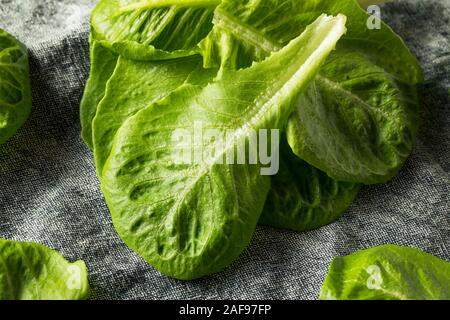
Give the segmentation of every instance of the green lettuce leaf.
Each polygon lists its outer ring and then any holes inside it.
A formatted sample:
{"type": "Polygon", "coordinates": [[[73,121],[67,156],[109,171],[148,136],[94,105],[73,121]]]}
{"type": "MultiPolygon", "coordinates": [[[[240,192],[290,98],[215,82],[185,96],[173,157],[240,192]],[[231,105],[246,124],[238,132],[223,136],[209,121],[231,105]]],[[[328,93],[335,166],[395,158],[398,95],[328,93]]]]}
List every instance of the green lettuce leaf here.
{"type": "Polygon", "coordinates": [[[450,300],[450,263],[414,248],[410,248],[393,245],[385,245],[362,251],[345,257],[338,257],[333,260],[320,294],[320,299],[327,300],[450,300]]]}
{"type": "Polygon", "coordinates": [[[191,56],[182,58],[160,61],[135,61],[120,57],[113,74],[107,84],[104,97],[98,106],[96,115],[92,123],[93,133],[94,155],[98,173],[101,178],[104,164],[110,154],[114,137],[117,131],[127,119],[142,109],[162,99],[185,83],[201,84],[204,79],[211,80],[215,71],[202,69],[202,60],[200,56],[191,56]]]}
{"type": "Polygon", "coordinates": [[[93,150],[92,122],[97,112],[97,106],[103,98],[105,94],[106,84],[111,77],[115,69],[117,63],[118,57],[116,53],[100,44],[100,42],[93,40],[91,35],[91,50],[90,54],[91,60],[91,65],[89,77],[84,92],[80,107],[80,115],[82,131],[81,135],[86,144],[93,150]]]}
{"type": "MultiPolygon", "coordinates": [[[[270,184],[270,178],[261,174],[259,165],[220,165],[220,159],[236,148],[237,144],[249,141],[252,129],[278,129],[284,126],[297,98],[314,77],[317,71],[345,31],[345,17],[341,15],[335,18],[322,15],[297,38],[284,48],[263,61],[243,70],[224,72],[221,78],[205,87],[185,84],[164,99],[143,109],[126,121],[116,134],[111,154],[103,169],[102,188],[118,233],[127,244],[161,272],[178,279],[193,279],[220,271],[234,261],[249,243],[263,207],[270,184]],[[233,139],[227,143],[212,142],[209,146],[210,150],[200,163],[186,164],[176,164],[172,158],[180,146],[171,140],[174,129],[190,130],[200,121],[205,128],[234,130],[233,139]]],[[[198,155],[201,145],[194,144],[193,149],[198,155]]]]}
{"type": "Polygon", "coordinates": [[[18,129],[22,126],[29,116],[32,104],[28,57],[28,52],[25,46],[19,42],[5,31],[0,28],[0,144],[4,143],[16,133],[18,129]]]}
{"type": "Polygon", "coordinates": [[[248,0],[224,0],[215,12],[213,31],[200,43],[207,67],[220,66],[222,70],[243,68],[263,59],[271,53],[280,49],[322,13],[335,15],[341,13],[349,17],[348,32],[338,44],[337,49],[329,58],[301,100],[287,127],[287,136],[294,153],[307,162],[337,180],[369,184],[385,182],[397,174],[412,150],[420,121],[416,85],[422,81],[421,69],[400,38],[385,24],[381,23],[381,30],[370,30],[367,26],[368,15],[355,0],[268,0],[263,3],[248,0]]]}
{"type": "Polygon", "coordinates": [[[90,148],[94,149],[92,122],[96,114],[99,103],[104,97],[107,82],[114,72],[117,61],[119,55],[128,60],[140,60],[145,61],[174,59],[198,54],[199,50],[197,46],[198,42],[206,36],[212,27],[211,21],[214,8],[219,1],[207,0],[203,1],[155,0],[140,1],[122,0],[104,0],[99,2],[92,14],[91,23],[91,70],[81,104],[81,115],[82,135],[83,139],[90,148]]]}
{"type": "Polygon", "coordinates": [[[70,263],[66,260],[57,252],[39,244],[12,241],[0,239],[0,300],[78,300],[87,299],[90,293],[86,266],[84,262],[80,261],[70,263]]]}
{"type": "MultiPolygon", "coordinates": [[[[209,36],[200,43],[204,57],[204,66],[209,68],[216,67],[233,70],[248,67],[255,61],[262,61],[271,52],[277,51],[303,30],[306,25],[305,20],[317,17],[323,6],[321,2],[279,1],[271,1],[261,2],[226,0],[216,10],[214,20],[215,25],[209,36]]],[[[339,182],[330,178],[324,173],[300,160],[291,151],[281,154],[280,173],[272,179],[272,186],[260,223],[276,227],[300,231],[312,229],[332,222],[342,215],[356,197],[359,186],[351,183],[339,182]],[[312,204],[305,201],[311,195],[318,195],[312,204]],[[336,192],[327,192],[331,186],[336,187],[336,192]]]]}
{"type": "Polygon", "coordinates": [[[284,139],[281,147],[280,172],[272,178],[272,185],[262,214],[259,223],[273,227],[298,231],[306,231],[318,228],[331,223],[338,219],[354,201],[360,189],[360,185],[346,182],[339,182],[330,178],[323,172],[309,165],[294,154],[284,139]]]}
{"type": "Polygon", "coordinates": [[[215,6],[221,2],[217,0],[144,0],[140,1],[130,0],[101,0],[92,13],[91,23],[94,39],[101,42],[102,44],[129,59],[138,60],[160,60],[177,58],[197,54],[199,51],[197,45],[210,31],[212,27],[211,22],[215,6]]]}

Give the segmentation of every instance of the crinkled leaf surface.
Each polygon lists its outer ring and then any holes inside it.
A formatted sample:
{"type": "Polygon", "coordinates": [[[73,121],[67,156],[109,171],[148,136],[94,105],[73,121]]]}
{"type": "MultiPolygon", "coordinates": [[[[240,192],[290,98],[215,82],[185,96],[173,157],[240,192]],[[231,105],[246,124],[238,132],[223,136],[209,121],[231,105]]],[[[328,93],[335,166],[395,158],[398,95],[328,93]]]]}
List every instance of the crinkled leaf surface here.
{"type": "MultiPolygon", "coordinates": [[[[214,21],[215,26],[212,32],[201,44],[204,56],[204,66],[209,67],[220,67],[224,69],[237,69],[249,66],[255,61],[259,61],[265,58],[269,52],[277,51],[300,32],[305,26],[305,20],[315,17],[323,9],[312,7],[312,2],[307,3],[298,1],[267,1],[263,4],[250,1],[225,1],[216,10],[214,21]]],[[[330,178],[324,173],[297,158],[289,147],[285,147],[281,155],[280,172],[272,180],[272,186],[260,222],[275,227],[301,231],[317,228],[330,223],[339,218],[352,202],[356,196],[360,186],[352,183],[340,182],[330,178]]]]}
{"type": "Polygon", "coordinates": [[[155,60],[170,59],[195,54],[199,51],[197,45],[210,31],[212,27],[212,19],[214,8],[221,1],[215,0],[144,0],[140,1],[130,0],[101,0],[93,12],[91,22],[94,38],[128,59],[141,60],[155,60]]]}
{"type": "Polygon", "coordinates": [[[114,137],[117,131],[126,120],[140,110],[160,100],[185,83],[201,84],[204,79],[212,79],[214,70],[202,70],[202,61],[200,56],[192,56],[177,59],[158,61],[149,61],[143,62],[130,60],[120,57],[115,70],[106,87],[106,93],[100,103],[92,125],[93,133],[94,153],[98,172],[100,177],[105,162],[110,153],[114,137]]]}
{"type": "Polygon", "coordinates": [[[29,74],[28,53],[26,47],[19,42],[5,31],[0,28],[0,144],[6,142],[21,127],[28,117],[30,113],[32,104],[31,99],[31,92],[29,74]]]}
{"type": "Polygon", "coordinates": [[[341,50],[338,54],[332,56],[320,73],[299,102],[297,112],[293,114],[287,128],[288,141],[296,154],[332,177],[340,180],[372,184],[386,182],[396,175],[412,151],[420,122],[419,109],[415,87],[403,83],[389,74],[383,69],[371,63],[359,53],[341,50]]]}
{"type": "Polygon", "coordinates": [[[287,129],[288,140],[295,154],[338,180],[370,184],[384,182],[392,178],[399,170],[411,152],[420,121],[415,85],[422,80],[422,74],[417,62],[397,35],[386,24],[381,24],[381,30],[370,30],[367,26],[368,16],[355,0],[266,0],[262,6],[258,1],[225,0],[215,11],[213,31],[201,44],[206,67],[217,66],[234,69],[248,66],[254,61],[259,61],[295,37],[322,12],[334,15],[340,13],[347,15],[349,20],[347,33],[338,44],[336,52],[331,55],[292,116],[287,129]]]}
{"type": "Polygon", "coordinates": [[[329,177],[323,172],[313,167],[297,157],[292,151],[285,141],[281,148],[280,170],[278,174],[272,178],[272,186],[268,195],[264,209],[259,222],[262,224],[284,229],[299,231],[305,231],[318,228],[331,223],[338,219],[342,215],[355,199],[360,189],[360,185],[347,182],[339,182],[329,177]]]}
{"type": "MultiPolygon", "coordinates": [[[[296,99],[315,75],[320,66],[345,31],[345,17],[341,16],[334,18],[322,16],[287,46],[264,61],[244,70],[224,72],[221,78],[205,87],[186,84],[161,101],[142,110],[126,121],[117,133],[111,154],[104,167],[102,186],[116,229],[126,243],[160,271],[170,276],[182,279],[192,279],[220,271],[236,259],[249,242],[263,207],[271,180],[261,174],[259,165],[230,165],[220,164],[220,159],[235,149],[237,143],[248,140],[252,130],[278,128],[283,127],[296,99]],[[198,121],[205,128],[234,130],[233,139],[228,143],[211,142],[202,160],[191,165],[175,163],[173,157],[179,147],[171,140],[175,129],[191,130],[198,121]]],[[[201,144],[193,144],[194,153],[199,155],[201,144]]]]}
{"type": "Polygon", "coordinates": [[[61,256],[61,254],[40,244],[19,242],[0,239],[0,300],[70,300],[87,299],[89,296],[89,286],[87,276],[87,271],[85,263],[81,261],[70,263],[61,256]]]}
{"type": "MultiPolygon", "coordinates": [[[[356,197],[359,186],[350,183],[338,182],[329,178],[322,172],[314,168],[298,158],[290,150],[290,146],[285,146],[290,151],[281,153],[280,172],[272,179],[272,187],[269,193],[265,208],[259,222],[274,227],[300,231],[312,229],[328,224],[339,218],[356,197]]],[[[201,60],[197,57],[188,57],[183,60],[155,63],[149,62],[145,63],[128,60],[123,58],[109,84],[108,93],[101,105],[96,122],[96,131],[97,141],[95,151],[100,172],[111,151],[114,136],[117,131],[128,118],[148,105],[149,101],[158,101],[161,97],[170,93],[184,82],[199,84],[203,81],[210,81],[213,77],[213,70],[208,71],[201,68],[201,60]],[[148,80],[147,85],[143,85],[144,91],[140,87],[144,79],[148,80]]],[[[106,51],[106,58],[112,56],[106,51]]],[[[101,51],[108,50],[102,47],[101,51]]]]}
{"type": "MultiPolygon", "coordinates": [[[[198,42],[206,36],[212,27],[211,21],[214,8],[218,1],[178,1],[157,0],[145,1],[115,0],[113,1],[105,0],[99,2],[93,12],[91,22],[91,70],[89,79],[86,86],[81,106],[82,136],[89,148],[94,149],[92,122],[96,114],[98,105],[105,95],[106,83],[111,77],[117,63],[118,55],[130,60],[142,60],[149,61],[174,59],[198,54],[198,42]]],[[[135,77],[134,82],[139,83],[139,79],[135,77]]],[[[119,73],[123,68],[118,69],[119,73]]],[[[117,79],[117,75],[113,81],[117,79]]],[[[103,136],[103,132],[99,134],[103,136]]]]}
{"type": "Polygon", "coordinates": [[[80,110],[80,115],[82,130],[82,137],[86,144],[93,150],[92,126],[92,122],[96,114],[99,102],[103,99],[107,82],[111,77],[115,69],[117,63],[118,57],[116,53],[100,44],[100,42],[93,40],[91,36],[91,65],[89,78],[87,82],[81,103],[80,110]]]}
{"type": "Polygon", "coordinates": [[[450,263],[414,248],[402,247],[394,245],[385,245],[362,251],[345,257],[337,257],[332,262],[326,279],[321,290],[320,299],[337,300],[450,300],[450,263]]]}

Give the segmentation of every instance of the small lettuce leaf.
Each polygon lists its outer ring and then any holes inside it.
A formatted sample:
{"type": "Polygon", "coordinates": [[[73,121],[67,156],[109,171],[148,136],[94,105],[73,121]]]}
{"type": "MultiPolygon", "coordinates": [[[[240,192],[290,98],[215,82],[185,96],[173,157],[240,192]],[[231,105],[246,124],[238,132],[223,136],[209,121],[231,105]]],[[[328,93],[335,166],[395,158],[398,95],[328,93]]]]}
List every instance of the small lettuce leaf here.
{"type": "Polygon", "coordinates": [[[31,111],[32,100],[31,97],[31,89],[29,73],[28,52],[25,46],[19,42],[5,31],[0,28],[0,144],[4,143],[15,134],[28,118],[31,111]]]}
{"type": "Polygon", "coordinates": [[[92,123],[97,111],[97,107],[99,103],[103,98],[105,94],[106,84],[111,77],[116,67],[118,56],[116,53],[100,44],[100,42],[93,40],[91,35],[91,50],[90,54],[91,58],[91,65],[89,77],[84,92],[80,107],[80,115],[82,131],[81,135],[86,144],[93,150],[92,123]]]}
{"type": "Polygon", "coordinates": [[[331,223],[338,219],[343,214],[356,198],[361,186],[357,184],[337,181],[328,177],[325,173],[309,165],[294,154],[284,138],[281,148],[280,170],[278,174],[272,178],[272,185],[262,214],[259,223],[278,228],[299,231],[306,231],[318,228],[331,223]]]}
{"type": "Polygon", "coordinates": [[[81,261],[70,263],[61,256],[61,254],[42,245],[34,243],[19,242],[0,239],[0,300],[80,300],[87,299],[90,293],[87,275],[87,269],[85,263],[81,261]]]}
{"type": "Polygon", "coordinates": [[[392,245],[384,245],[359,252],[348,256],[335,258],[332,263],[320,294],[320,299],[325,300],[450,300],[450,263],[417,249],[392,245]]]}
{"type": "Polygon", "coordinates": [[[177,58],[197,54],[199,50],[197,45],[210,31],[212,27],[212,17],[215,6],[221,2],[217,0],[144,0],[140,1],[130,0],[101,0],[93,12],[91,22],[94,38],[102,44],[129,59],[138,60],[160,60],[177,58]]]}
{"type": "Polygon", "coordinates": [[[399,37],[383,22],[380,30],[371,30],[367,27],[368,15],[355,0],[266,0],[262,6],[259,1],[245,0],[224,0],[215,12],[213,30],[200,44],[205,60],[205,67],[218,66],[222,69],[237,69],[247,67],[254,61],[260,61],[296,36],[322,12],[334,15],[341,13],[348,16],[349,21],[347,33],[338,44],[336,51],[330,56],[289,121],[287,132],[288,141],[297,156],[323,171],[336,180],[370,184],[386,182],[396,175],[412,151],[420,121],[416,85],[422,81],[422,72],[417,62],[399,37]]]}
{"type": "Polygon", "coordinates": [[[220,271],[236,259],[248,244],[260,216],[270,184],[268,176],[262,176],[259,165],[230,165],[220,164],[220,159],[236,148],[236,144],[249,141],[252,129],[278,129],[284,126],[297,98],[314,77],[317,71],[345,31],[345,16],[332,17],[324,16],[320,17],[297,38],[284,48],[264,61],[242,70],[224,72],[221,78],[204,87],[187,84],[182,86],[164,99],[140,111],[125,122],[116,134],[111,154],[103,169],[102,189],[111,212],[113,222],[119,234],[128,246],[141,255],[158,270],[167,275],[181,279],[194,279],[220,271]],[[212,142],[207,147],[212,152],[202,153],[201,144],[193,144],[195,154],[203,154],[203,160],[192,164],[176,164],[172,155],[179,153],[179,145],[171,139],[175,129],[184,129],[190,131],[199,121],[204,128],[234,131],[229,143],[212,142]]]}

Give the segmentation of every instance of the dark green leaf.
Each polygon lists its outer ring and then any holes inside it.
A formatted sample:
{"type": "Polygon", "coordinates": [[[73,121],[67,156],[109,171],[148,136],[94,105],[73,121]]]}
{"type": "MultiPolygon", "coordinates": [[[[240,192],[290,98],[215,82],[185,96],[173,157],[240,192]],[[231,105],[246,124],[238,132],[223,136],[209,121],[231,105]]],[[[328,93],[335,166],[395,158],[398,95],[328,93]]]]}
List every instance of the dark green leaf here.
{"type": "Polygon", "coordinates": [[[272,178],[272,186],[267,198],[265,206],[261,217],[259,223],[279,228],[300,231],[305,231],[318,228],[331,223],[338,219],[347,209],[354,200],[358,193],[361,185],[345,182],[339,182],[330,178],[324,173],[301,160],[294,154],[285,141],[281,148],[280,172],[272,178]]]}

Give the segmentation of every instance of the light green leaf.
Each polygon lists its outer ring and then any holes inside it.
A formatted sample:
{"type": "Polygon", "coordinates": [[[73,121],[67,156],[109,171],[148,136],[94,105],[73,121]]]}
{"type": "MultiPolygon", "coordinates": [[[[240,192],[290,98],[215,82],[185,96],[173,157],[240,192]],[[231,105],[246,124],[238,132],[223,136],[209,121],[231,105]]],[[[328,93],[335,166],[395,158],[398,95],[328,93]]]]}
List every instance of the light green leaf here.
{"type": "MultiPolygon", "coordinates": [[[[226,0],[216,10],[214,20],[215,25],[209,36],[200,43],[203,53],[205,67],[219,67],[233,70],[248,67],[255,61],[262,61],[271,52],[277,51],[306,28],[305,20],[315,18],[322,12],[319,5],[310,1],[267,1],[263,2],[226,0]]],[[[282,153],[279,174],[272,178],[272,187],[261,218],[260,223],[280,228],[302,231],[316,228],[334,221],[346,210],[356,196],[359,186],[349,183],[343,183],[330,179],[326,174],[302,161],[290,151],[282,153]],[[311,195],[316,195],[312,202],[308,204],[308,200],[311,195]],[[330,193],[326,192],[332,187],[337,188],[330,193]]]]}
{"type": "Polygon", "coordinates": [[[80,261],[70,263],[63,258],[59,253],[40,244],[19,242],[0,239],[0,300],[80,300],[89,298],[89,285],[87,277],[87,270],[84,262],[80,261]]]}
{"type": "MultiPolygon", "coordinates": [[[[220,159],[236,148],[236,144],[249,140],[252,129],[278,129],[283,127],[299,95],[314,77],[318,69],[345,31],[345,16],[332,17],[322,16],[287,46],[264,61],[244,70],[224,72],[221,78],[205,87],[188,84],[182,86],[165,99],[142,110],[126,121],[117,133],[111,154],[104,167],[102,189],[111,212],[114,224],[119,234],[126,243],[160,271],[170,276],[181,279],[193,279],[220,271],[236,259],[249,242],[261,213],[271,180],[261,174],[259,165],[220,165],[220,159]],[[183,128],[189,132],[200,121],[205,129],[233,130],[233,139],[224,144],[213,142],[207,146],[212,150],[203,156],[203,161],[189,165],[175,163],[173,157],[179,147],[172,139],[174,130],[183,128]]],[[[196,154],[200,153],[201,144],[194,144],[193,150],[196,154]]]]}
{"type": "Polygon", "coordinates": [[[118,55],[91,38],[91,65],[89,78],[87,82],[81,103],[80,110],[80,115],[82,131],[82,137],[86,144],[93,150],[92,122],[96,114],[99,102],[103,99],[107,82],[111,77],[115,69],[118,59],[118,55]]]}
{"type": "Polygon", "coordinates": [[[94,38],[109,48],[129,59],[140,60],[160,60],[177,58],[197,54],[198,50],[197,45],[208,33],[212,27],[211,21],[214,9],[219,1],[215,0],[147,0],[143,1],[125,0],[101,0],[93,12],[91,22],[94,38]]]}
{"type": "Polygon", "coordinates": [[[205,67],[219,66],[223,69],[235,69],[249,66],[253,61],[259,61],[295,37],[310,23],[324,12],[333,15],[343,13],[349,17],[348,32],[338,44],[337,51],[332,54],[307,93],[301,101],[287,128],[288,141],[296,155],[338,180],[369,184],[385,182],[397,174],[412,150],[419,124],[419,110],[415,85],[423,80],[419,65],[401,40],[389,27],[382,23],[381,30],[369,30],[367,26],[368,15],[355,0],[266,0],[262,6],[259,1],[245,0],[224,0],[215,12],[213,31],[200,45],[205,59],[205,67]]]}
{"type": "Polygon", "coordinates": [[[281,148],[280,170],[278,174],[272,178],[272,186],[267,198],[265,206],[259,222],[261,224],[289,230],[302,231],[312,230],[331,223],[338,219],[347,209],[355,199],[360,189],[360,185],[346,182],[339,182],[330,178],[324,173],[301,160],[295,155],[285,141],[281,148]]]}
{"type": "Polygon", "coordinates": [[[198,54],[197,43],[208,33],[212,26],[211,22],[214,5],[214,1],[192,1],[187,5],[186,1],[127,1],[120,0],[108,1],[104,0],[99,2],[93,12],[91,22],[91,71],[81,105],[82,136],[87,145],[93,150],[92,122],[97,110],[97,106],[104,95],[107,81],[112,76],[119,53],[126,59],[136,60],[166,60],[198,54]]]}
{"type": "Polygon", "coordinates": [[[5,31],[0,28],[0,144],[4,143],[16,133],[18,129],[22,126],[27,119],[31,111],[31,91],[29,74],[28,53],[26,47],[19,42],[5,31]]]}
{"type": "Polygon", "coordinates": [[[130,60],[120,57],[115,70],[107,85],[105,95],[99,105],[92,125],[93,129],[94,154],[98,173],[100,178],[104,164],[110,153],[114,137],[117,131],[126,120],[140,110],[160,100],[185,83],[201,84],[204,78],[209,80],[213,78],[214,70],[202,70],[202,61],[200,55],[163,61],[153,61],[143,62],[130,60]]]}
{"type": "Polygon", "coordinates": [[[333,260],[320,294],[320,299],[325,300],[428,300],[450,300],[450,263],[442,260],[417,249],[390,245],[385,245],[362,251],[345,257],[338,257],[333,260]]]}

